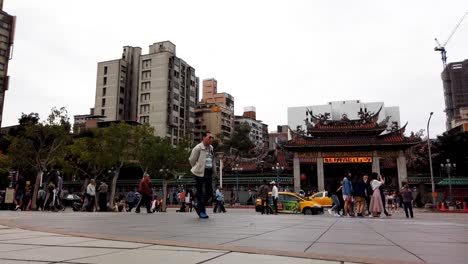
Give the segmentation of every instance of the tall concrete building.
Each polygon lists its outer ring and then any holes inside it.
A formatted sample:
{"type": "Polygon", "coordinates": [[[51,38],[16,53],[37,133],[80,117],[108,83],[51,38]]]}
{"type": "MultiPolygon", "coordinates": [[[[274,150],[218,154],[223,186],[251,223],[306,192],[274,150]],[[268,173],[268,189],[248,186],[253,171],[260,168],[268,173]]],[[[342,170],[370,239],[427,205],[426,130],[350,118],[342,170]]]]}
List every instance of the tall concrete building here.
{"type": "Polygon", "coordinates": [[[251,141],[259,148],[268,148],[268,125],[263,123],[261,120],[256,120],[256,108],[253,106],[244,107],[244,112],[242,116],[235,116],[235,126],[246,124],[250,126],[251,130],[249,136],[251,141]]]}
{"type": "Polygon", "coordinates": [[[230,139],[234,124],[234,97],[227,93],[217,93],[217,80],[213,78],[203,80],[202,99],[196,110],[196,115],[194,135],[195,141],[201,141],[202,138],[201,133],[204,131],[209,131],[214,135],[223,135],[224,139],[230,139]]]}
{"type": "Polygon", "coordinates": [[[150,45],[148,54],[143,54],[140,47],[124,46],[122,58],[98,63],[94,114],[106,116],[105,121],[122,120],[131,120],[138,121],[143,124],[148,124],[155,128],[155,135],[168,139],[174,144],[178,144],[179,140],[187,135],[192,137],[195,120],[195,110],[199,97],[199,79],[195,74],[195,69],[180,58],[176,57],[176,46],[168,40],[150,45]]]}
{"type": "Polygon", "coordinates": [[[449,63],[441,74],[443,83],[445,101],[446,125],[447,131],[463,123],[463,119],[466,119],[466,109],[468,106],[468,59],[460,62],[449,63]]]}
{"type": "Polygon", "coordinates": [[[9,85],[8,66],[9,61],[12,57],[12,50],[14,39],[15,25],[16,17],[12,16],[7,13],[3,11],[3,0],[0,0],[0,127],[2,122],[3,116],[3,110],[5,95],[9,85]]]}

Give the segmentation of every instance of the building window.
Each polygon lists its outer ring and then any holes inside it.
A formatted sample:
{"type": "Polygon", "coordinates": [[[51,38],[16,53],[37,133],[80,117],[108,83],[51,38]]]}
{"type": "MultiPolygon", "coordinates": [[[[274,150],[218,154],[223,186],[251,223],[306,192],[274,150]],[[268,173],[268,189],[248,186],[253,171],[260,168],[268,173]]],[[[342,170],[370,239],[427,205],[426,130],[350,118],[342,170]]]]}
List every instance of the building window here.
{"type": "Polygon", "coordinates": [[[142,82],[141,85],[141,89],[142,91],[147,90],[151,89],[150,88],[150,82],[142,82]]]}
{"type": "Polygon", "coordinates": [[[123,113],[123,109],[119,109],[119,115],[122,115],[123,113]]]}
{"type": "Polygon", "coordinates": [[[143,69],[148,68],[151,66],[151,60],[149,59],[147,60],[143,60],[142,64],[144,65],[142,65],[143,69]]]}
{"type": "Polygon", "coordinates": [[[120,104],[124,104],[124,99],[122,98],[120,98],[119,101],[120,104]]]}
{"type": "Polygon", "coordinates": [[[149,116],[141,116],[140,119],[140,123],[144,124],[149,123],[149,116]]]}
{"type": "Polygon", "coordinates": [[[179,117],[174,117],[174,124],[178,124],[178,120],[179,122],[178,118],[179,117]]]}
{"type": "Polygon", "coordinates": [[[103,85],[106,85],[107,83],[107,77],[104,77],[103,80],[103,85]]]}
{"type": "Polygon", "coordinates": [[[106,88],[104,87],[102,91],[102,96],[106,96],[106,88]]]}
{"type": "Polygon", "coordinates": [[[8,43],[8,37],[3,35],[0,35],[0,42],[8,43]]]}
{"type": "Polygon", "coordinates": [[[150,93],[143,93],[145,94],[141,94],[141,101],[149,101],[150,99],[150,93]]]}
{"type": "Polygon", "coordinates": [[[146,105],[141,105],[140,108],[140,113],[149,113],[149,104],[144,104],[146,105]]]}
{"type": "Polygon", "coordinates": [[[102,100],[102,107],[105,107],[106,100],[104,97],[102,100]]]}
{"type": "Polygon", "coordinates": [[[175,105],[173,105],[173,110],[175,111],[179,111],[179,106],[175,105]]]}
{"type": "Polygon", "coordinates": [[[7,51],[4,49],[0,49],[0,56],[6,56],[7,55],[7,51]]]}
{"type": "Polygon", "coordinates": [[[0,64],[0,70],[4,71],[5,67],[5,64],[1,63],[0,64]]]}
{"type": "Polygon", "coordinates": [[[151,71],[143,71],[142,74],[142,79],[149,79],[151,76],[151,71]]]}
{"type": "Polygon", "coordinates": [[[105,116],[105,109],[101,109],[101,115],[104,116],[105,116]]]}
{"type": "Polygon", "coordinates": [[[125,88],[124,87],[120,87],[120,93],[124,93],[125,92],[125,88]]]}
{"type": "Polygon", "coordinates": [[[108,67],[106,65],[104,68],[104,75],[106,75],[108,71],[108,67]]]}

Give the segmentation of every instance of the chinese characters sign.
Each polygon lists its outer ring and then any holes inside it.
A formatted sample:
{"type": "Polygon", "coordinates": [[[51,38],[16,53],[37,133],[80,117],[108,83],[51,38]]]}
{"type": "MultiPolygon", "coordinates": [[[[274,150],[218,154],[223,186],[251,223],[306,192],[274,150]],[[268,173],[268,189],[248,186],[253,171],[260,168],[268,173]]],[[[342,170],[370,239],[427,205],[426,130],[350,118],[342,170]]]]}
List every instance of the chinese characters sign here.
{"type": "Polygon", "coordinates": [[[371,163],[372,161],[372,157],[342,157],[338,158],[324,158],[324,163],[371,163]]]}

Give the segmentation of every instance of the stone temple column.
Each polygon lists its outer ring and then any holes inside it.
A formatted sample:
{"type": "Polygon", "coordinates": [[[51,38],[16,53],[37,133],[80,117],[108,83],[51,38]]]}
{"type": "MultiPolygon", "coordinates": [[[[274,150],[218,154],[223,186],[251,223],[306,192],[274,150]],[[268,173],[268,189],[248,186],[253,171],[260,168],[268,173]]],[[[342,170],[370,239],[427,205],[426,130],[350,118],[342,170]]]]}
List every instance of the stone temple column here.
{"type": "Polygon", "coordinates": [[[380,158],[377,154],[377,151],[373,151],[372,164],[372,172],[375,172],[379,174],[380,176],[380,158]]]}
{"type": "Polygon", "coordinates": [[[406,158],[403,151],[401,149],[397,158],[398,182],[399,180],[398,185],[401,189],[401,182],[403,181],[407,182],[407,171],[406,158]]]}
{"type": "Polygon", "coordinates": [[[294,191],[295,193],[299,193],[300,187],[300,162],[297,151],[294,154],[293,164],[294,176],[294,191]]]}
{"type": "Polygon", "coordinates": [[[323,191],[324,189],[324,162],[321,153],[319,153],[317,160],[317,179],[318,189],[319,191],[323,191]]]}

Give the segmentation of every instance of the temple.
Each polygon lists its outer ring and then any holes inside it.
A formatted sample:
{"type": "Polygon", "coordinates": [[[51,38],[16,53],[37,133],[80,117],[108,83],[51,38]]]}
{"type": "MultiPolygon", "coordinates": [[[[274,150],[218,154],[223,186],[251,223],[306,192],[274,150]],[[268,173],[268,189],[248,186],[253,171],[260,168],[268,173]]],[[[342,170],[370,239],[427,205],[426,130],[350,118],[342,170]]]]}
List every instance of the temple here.
{"type": "Polygon", "coordinates": [[[340,120],[331,120],[330,113],[316,114],[306,108],[305,131],[300,125],[293,131],[290,127],[291,139],[283,147],[293,155],[294,191],[298,192],[302,189],[315,189],[320,191],[326,189],[336,188],[344,174],[351,173],[352,177],[360,176],[365,173],[377,172],[381,174],[381,165],[386,164],[387,169],[385,173],[386,185],[398,188],[402,181],[407,181],[407,172],[405,150],[419,142],[420,138],[415,136],[405,137],[404,133],[406,125],[400,127],[397,122],[392,122],[392,125],[388,126],[389,116],[378,122],[382,107],[374,113],[361,108],[358,113],[358,119],[352,120],[348,118],[346,114],[342,115],[340,120]]]}

